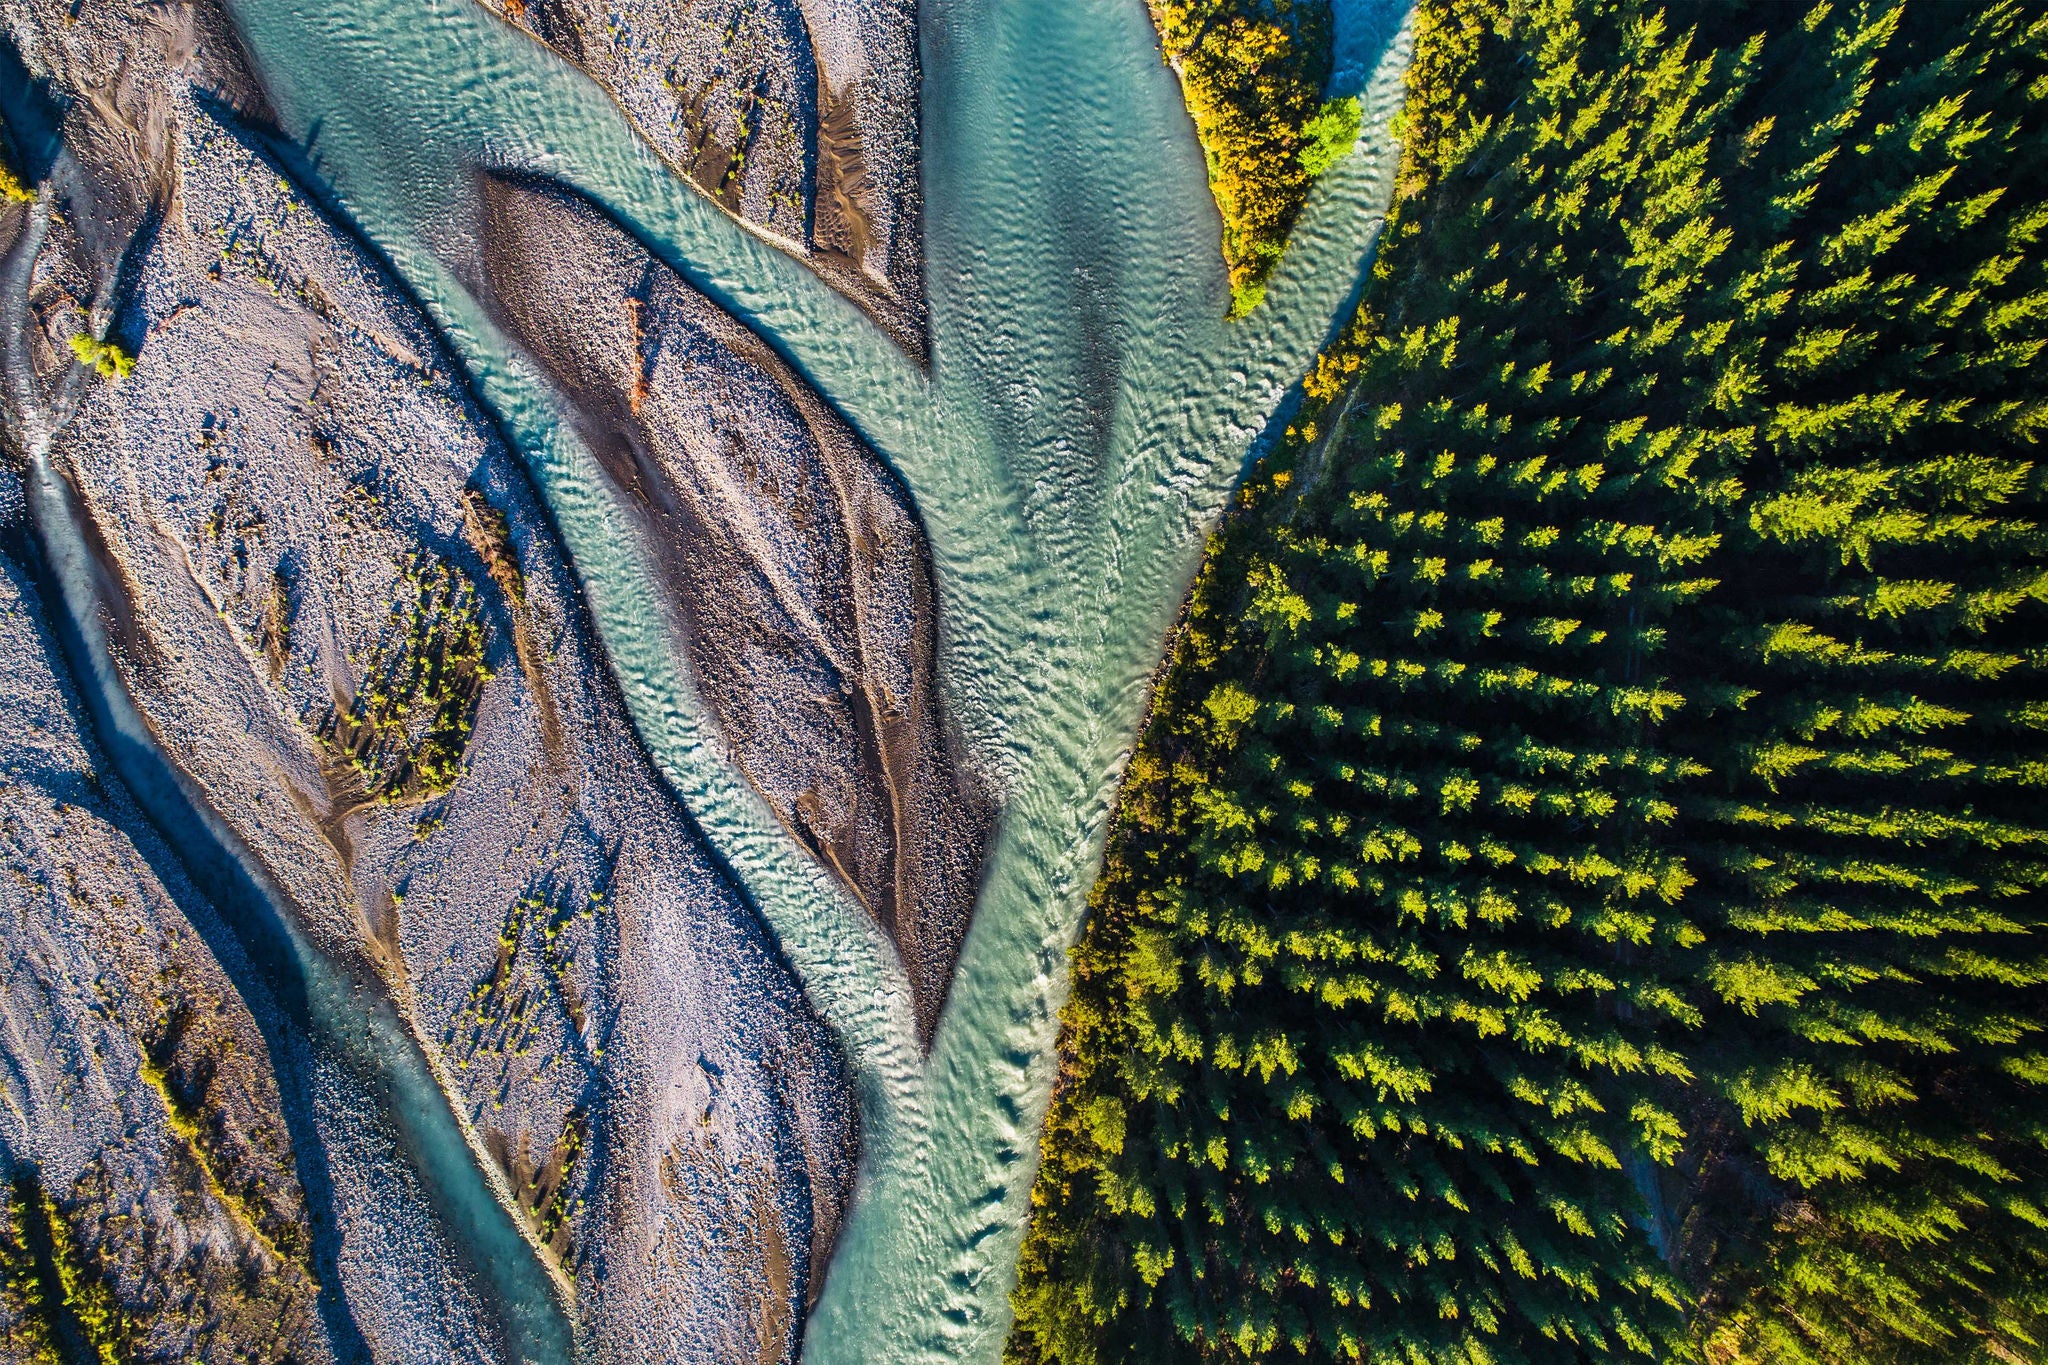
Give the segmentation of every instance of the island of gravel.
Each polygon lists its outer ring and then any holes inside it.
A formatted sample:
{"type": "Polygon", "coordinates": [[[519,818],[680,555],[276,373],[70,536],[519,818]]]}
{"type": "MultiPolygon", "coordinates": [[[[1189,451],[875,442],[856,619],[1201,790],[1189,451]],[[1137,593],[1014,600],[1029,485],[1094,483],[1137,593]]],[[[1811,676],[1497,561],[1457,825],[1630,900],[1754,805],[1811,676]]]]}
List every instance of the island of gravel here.
{"type": "Polygon", "coordinates": [[[588,0],[480,0],[484,5],[555,49],[606,90],[656,153],[738,219],[808,264],[870,314],[906,350],[923,360],[927,346],[920,175],[918,26],[916,0],[721,0],[682,7],[643,0],[598,4],[588,0]]]}
{"type": "Polygon", "coordinates": [[[122,788],[56,640],[65,627],[21,491],[36,460],[66,484],[99,562],[120,687],[147,724],[155,750],[234,837],[299,933],[387,999],[427,1058],[477,1162],[570,1303],[578,1339],[605,1357],[703,1360],[792,1356],[851,1186],[857,1141],[845,1065],[762,928],[638,748],[562,554],[516,460],[470,399],[414,305],[267,147],[263,107],[216,15],[194,6],[176,23],[40,7],[8,11],[6,40],[52,92],[112,95],[7,104],[8,157],[34,196],[0,205],[7,425],[0,489],[8,741],[0,805],[11,935],[0,1042],[0,1163],[17,1196],[1,1241],[9,1331],[138,1359],[496,1359],[503,1324],[464,1248],[452,1242],[376,1097],[304,1034],[214,904],[220,891],[184,867],[122,788]],[[122,359],[105,378],[77,363],[90,346],[122,359]]]}
{"type": "Polygon", "coordinates": [[[937,620],[929,547],[907,492],[878,456],[766,344],[690,286],[586,198],[543,184],[488,175],[479,178],[475,291],[546,376],[661,571],[657,589],[735,762],[782,822],[892,939],[905,970],[922,1039],[929,1044],[972,912],[994,809],[945,717],[935,667],[937,620]]]}

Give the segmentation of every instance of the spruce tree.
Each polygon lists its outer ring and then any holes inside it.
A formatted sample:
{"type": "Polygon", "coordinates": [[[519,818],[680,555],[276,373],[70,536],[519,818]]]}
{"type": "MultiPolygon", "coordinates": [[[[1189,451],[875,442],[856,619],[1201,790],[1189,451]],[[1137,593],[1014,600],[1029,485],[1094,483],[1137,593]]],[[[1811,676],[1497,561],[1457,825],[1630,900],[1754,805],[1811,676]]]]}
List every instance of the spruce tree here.
{"type": "Polygon", "coordinates": [[[1708,587],[1695,571],[1714,497],[1691,473],[1721,437],[1646,423],[1647,391],[1628,374],[1686,346],[1671,319],[1721,245],[1704,163],[1747,70],[1742,53],[1700,52],[1659,22],[1580,24],[1571,6],[1511,14],[1463,3],[1431,8],[1419,35],[1411,104],[1467,103],[1441,134],[1411,140],[1398,212],[1348,352],[1361,408],[1300,433],[1299,468],[1273,474],[1204,574],[1156,726],[1136,764],[1071,1017],[1077,1066],[1063,1093],[1020,1299],[1030,1349],[1054,1359],[1251,1359],[1274,1355],[1440,1362],[1651,1358],[1678,1318],[1678,1293],[1639,1228],[1641,1168],[1675,1159],[1683,1130],[1660,1096],[1689,1069],[1667,1041],[1693,1018],[1667,967],[1697,934],[1677,908],[1687,874],[1660,842],[1689,763],[1659,744],[1655,727],[1678,699],[1657,673],[1663,619],[1708,587]],[[1677,243],[1615,289],[1595,289],[1552,264],[1618,268],[1658,237],[1677,243]]]}

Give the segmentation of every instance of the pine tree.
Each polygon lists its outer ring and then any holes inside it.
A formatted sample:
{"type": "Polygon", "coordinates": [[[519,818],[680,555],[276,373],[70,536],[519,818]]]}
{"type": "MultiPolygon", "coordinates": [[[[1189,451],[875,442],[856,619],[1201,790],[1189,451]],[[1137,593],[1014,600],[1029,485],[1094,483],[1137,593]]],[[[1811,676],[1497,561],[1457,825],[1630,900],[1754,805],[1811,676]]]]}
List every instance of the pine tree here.
{"type": "Polygon", "coordinates": [[[1650,1357],[1677,1319],[1678,1294],[1637,1226],[1641,1168],[1676,1157],[1683,1131],[1659,1095],[1688,1068],[1664,1039],[1692,1018],[1665,967],[1697,934],[1674,907],[1687,882],[1682,862],[1657,846],[1688,764],[1656,743],[1655,726],[1676,699],[1654,669],[1663,617],[1705,589],[1694,570],[1713,497],[1688,476],[1716,437],[1649,427],[1616,361],[1679,348],[1669,276],[1717,250],[1702,154],[1746,76],[1739,55],[1700,54],[1655,21],[1579,25],[1570,7],[1507,16],[1467,3],[1427,11],[1413,77],[1475,104],[1440,136],[1415,138],[1373,290],[1348,346],[1353,382],[1376,406],[1331,433],[1302,432],[1301,468],[1276,474],[1209,565],[1154,729],[1127,788],[1124,830],[1081,962],[1069,1052],[1087,1060],[1064,1088],[1019,1304],[1034,1350],[1055,1359],[1253,1359],[1274,1354],[1430,1362],[1650,1357]],[[1662,233],[1679,243],[1627,288],[1603,293],[1547,268],[1553,258],[1619,262],[1662,233]],[[1534,82],[1515,74],[1529,47],[1545,58],[1534,82]]]}

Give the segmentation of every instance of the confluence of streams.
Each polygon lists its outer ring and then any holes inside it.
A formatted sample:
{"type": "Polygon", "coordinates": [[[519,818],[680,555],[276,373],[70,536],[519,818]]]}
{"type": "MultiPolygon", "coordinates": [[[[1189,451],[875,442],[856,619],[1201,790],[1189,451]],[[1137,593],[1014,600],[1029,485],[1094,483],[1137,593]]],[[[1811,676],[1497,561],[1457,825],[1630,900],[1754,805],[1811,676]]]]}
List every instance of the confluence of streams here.
{"type": "Polygon", "coordinates": [[[282,119],[348,213],[421,297],[522,452],[560,527],[643,743],[767,919],[816,1006],[842,1037],[861,1084],[864,1159],[855,1201],[805,1338],[809,1363],[993,1360],[999,1355],[1052,1070],[1057,1011],[1118,774],[1175,611],[1238,470],[1355,291],[1390,191],[1396,155],[1389,136],[1408,47],[1401,0],[1355,2],[1346,22],[1366,26],[1364,143],[1320,183],[1263,303],[1247,322],[1225,323],[1226,285],[1200,148],[1139,0],[926,0],[920,13],[932,370],[923,374],[847,301],[669,173],[593,82],[469,0],[230,0],[237,22],[282,119]],[[652,567],[628,538],[587,453],[452,271],[477,166],[546,174],[604,202],[688,278],[775,345],[888,460],[910,488],[934,547],[947,700],[1003,803],[978,905],[929,1058],[920,1058],[906,985],[878,933],[799,849],[723,756],[649,586],[652,567]]]}

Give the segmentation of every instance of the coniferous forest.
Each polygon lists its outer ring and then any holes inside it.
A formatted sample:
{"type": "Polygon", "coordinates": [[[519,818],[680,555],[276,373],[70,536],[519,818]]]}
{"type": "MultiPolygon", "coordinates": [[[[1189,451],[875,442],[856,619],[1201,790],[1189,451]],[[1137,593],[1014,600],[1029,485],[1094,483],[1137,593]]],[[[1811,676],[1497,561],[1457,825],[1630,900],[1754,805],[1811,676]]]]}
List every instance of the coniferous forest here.
{"type": "Polygon", "coordinates": [[[1014,1362],[1333,1360],[1409,1365],[1525,1365],[1604,1359],[1805,1365],[2048,1361],[2048,548],[2041,449],[2048,422],[2048,10],[2026,1],[1647,4],[1633,0],[1420,0],[1395,202],[1358,314],[1307,380],[1308,401],[1213,543],[1128,777],[1076,968],[1009,1353],[1014,1362]]]}

